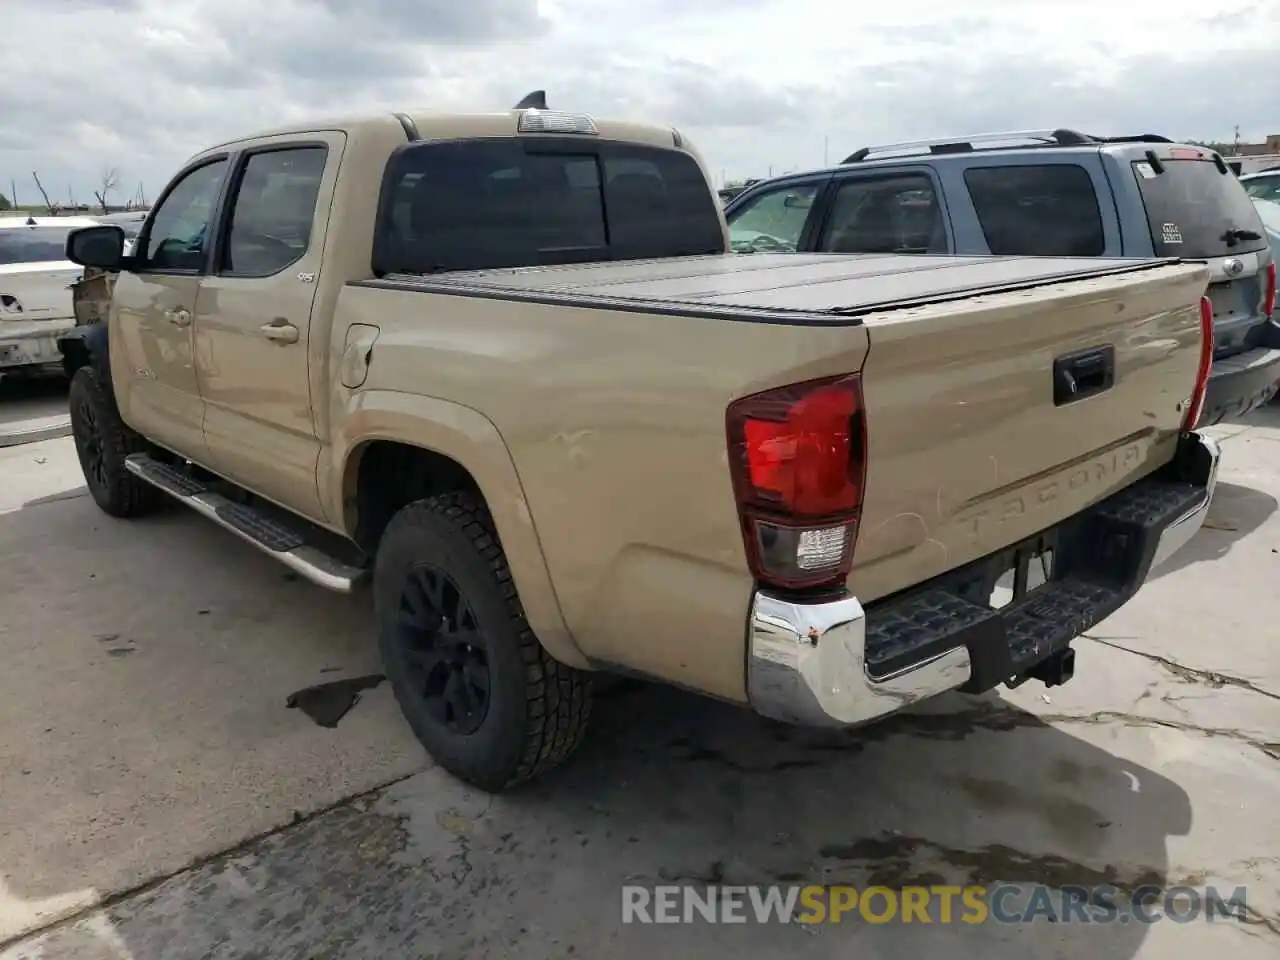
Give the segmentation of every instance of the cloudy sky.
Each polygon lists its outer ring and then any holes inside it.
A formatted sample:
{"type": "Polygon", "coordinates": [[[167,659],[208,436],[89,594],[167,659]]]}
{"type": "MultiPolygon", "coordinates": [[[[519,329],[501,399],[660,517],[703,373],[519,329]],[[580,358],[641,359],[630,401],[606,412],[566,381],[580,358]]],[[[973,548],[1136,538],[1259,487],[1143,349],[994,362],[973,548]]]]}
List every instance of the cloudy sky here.
{"type": "Polygon", "coordinates": [[[13,179],[21,202],[38,201],[31,172],[37,170],[52,196],[89,200],[104,168],[119,168],[123,194],[142,184],[151,198],[185,157],[212,142],[302,116],[411,106],[468,110],[506,109],[530,89],[546,88],[553,107],[673,123],[698,143],[717,178],[762,175],[834,162],[862,144],[974,131],[1066,126],[1101,133],[1159,132],[1182,138],[1231,140],[1237,124],[1245,141],[1280,131],[1280,0],[917,0],[895,3],[824,0],[0,0],[0,193],[13,179]]]}

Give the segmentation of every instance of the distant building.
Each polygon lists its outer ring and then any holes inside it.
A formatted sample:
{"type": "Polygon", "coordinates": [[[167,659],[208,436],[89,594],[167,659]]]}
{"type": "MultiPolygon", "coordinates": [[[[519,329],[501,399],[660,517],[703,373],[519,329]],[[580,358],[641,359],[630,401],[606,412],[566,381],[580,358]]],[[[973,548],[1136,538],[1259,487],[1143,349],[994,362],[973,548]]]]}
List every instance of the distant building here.
{"type": "Polygon", "coordinates": [[[1233,144],[1230,148],[1231,153],[1235,156],[1245,157],[1275,154],[1280,154],[1280,134],[1272,134],[1267,136],[1263,143],[1241,143],[1237,145],[1233,144]]]}

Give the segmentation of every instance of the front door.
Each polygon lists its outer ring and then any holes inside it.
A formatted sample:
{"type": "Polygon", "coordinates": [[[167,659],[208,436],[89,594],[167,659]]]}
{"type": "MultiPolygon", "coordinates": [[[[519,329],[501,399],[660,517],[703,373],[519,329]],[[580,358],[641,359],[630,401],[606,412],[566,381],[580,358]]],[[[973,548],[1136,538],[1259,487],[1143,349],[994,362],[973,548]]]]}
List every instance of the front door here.
{"type": "Polygon", "coordinates": [[[199,287],[204,270],[212,221],[227,168],[226,157],[209,160],[178,176],[162,196],[145,231],[139,238],[136,261],[118,277],[113,292],[109,331],[113,389],[124,421],[149,439],[198,461],[204,457],[203,403],[199,393],[193,353],[193,325],[199,287]]]}
{"type": "Polygon", "coordinates": [[[309,378],[310,354],[325,347],[324,339],[314,339],[311,320],[334,180],[344,141],[340,133],[310,134],[305,142],[268,141],[251,146],[241,155],[226,210],[228,219],[212,273],[202,283],[195,319],[197,368],[201,394],[206,402],[204,428],[211,468],[258,494],[314,519],[324,518],[315,480],[320,447],[315,424],[309,378]]]}

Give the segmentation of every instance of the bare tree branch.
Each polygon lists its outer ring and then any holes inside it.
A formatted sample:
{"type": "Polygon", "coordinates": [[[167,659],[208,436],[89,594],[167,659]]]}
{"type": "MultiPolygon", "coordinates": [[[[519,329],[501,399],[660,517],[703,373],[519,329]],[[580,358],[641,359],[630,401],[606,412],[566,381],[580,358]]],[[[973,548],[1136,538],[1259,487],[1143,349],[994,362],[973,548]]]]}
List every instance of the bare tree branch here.
{"type": "Polygon", "coordinates": [[[49,197],[40,180],[37,172],[33,170],[32,175],[38,189],[44,200],[48,212],[51,216],[56,214],[56,205],[50,201],[49,197]]]}
{"type": "Polygon", "coordinates": [[[120,176],[118,168],[112,167],[104,170],[100,177],[101,189],[94,192],[103,214],[109,213],[107,196],[118,186],[120,176]]]}

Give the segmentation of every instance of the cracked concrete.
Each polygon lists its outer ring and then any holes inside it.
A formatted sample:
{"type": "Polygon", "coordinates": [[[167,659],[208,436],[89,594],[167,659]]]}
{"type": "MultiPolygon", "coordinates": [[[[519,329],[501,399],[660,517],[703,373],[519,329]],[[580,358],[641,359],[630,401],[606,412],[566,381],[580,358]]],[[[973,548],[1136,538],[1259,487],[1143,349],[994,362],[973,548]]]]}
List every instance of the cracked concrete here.
{"type": "Polygon", "coordinates": [[[381,957],[833,957],[998,956],[1034,960],[1088,955],[1105,960],[1199,957],[1214,951],[1241,960],[1275,956],[1280,937],[1280,654],[1275,643],[1280,594],[1270,586],[1280,568],[1280,409],[1224,429],[1224,481],[1211,514],[1215,523],[1161,569],[1133,602],[1077,643],[1077,679],[1051,691],[1035,683],[983,697],[946,696],[859,732],[797,730],[676,691],[626,681],[603,696],[594,731],[574,764],[526,789],[492,799],[422,765],[378,686],[333,730],[320,729],[283,705],[287,691],[328,677],[299,678],[280,695],[265,678],[293,678],[345,649],[354,676],[374,668],[354,653],[368,633],[357,617],[300,584],[284,586],[267,562],[192,517],[176,516],[104,540],[83,500],[54,501],[0,518],[0,546],[25,551],[20,581],[35,592],[14,618],[7,605],[0,647],[16,647],[0,708],[5,737],[0,901],[51,904],[0,950],[0,960],[381,957]],[[999,884],[1247,889],[1243,919],[1108,925],[1042,921],[1030,926],[910,924],[622,926],[622,884],[999,884]],[[122,574],[90,599],[83,589],[58,591],[55,570],[90,570],[144,570],[163,589],[139,590],[122,574]],[[42,738],[25,712],[83,715],[72,738],[42,738]],[[211,634],[186,607],[214,603],[237,611],[236,629],[211,634]],[[167,644],[172,652],[127,686],[110,673],[167,644]],[[195,784],[224,783],[207,795],[189,793],[170,763],[205,767],[195,784]],[[9,777],[14,762],[45,773],[39,786],[9,777]],[[89,550],[94,563],[65,557],[67,542],[89,550]],[[126,624],[102,624],[103,612],[130,612],[126,624]],[[406,768],[378,761],[389,753],[415,760],[406,768]],[[271,787],[252,770],[272,762],[271,787]],[[109,657],[127,639],[138,653],[109,657]]]}

